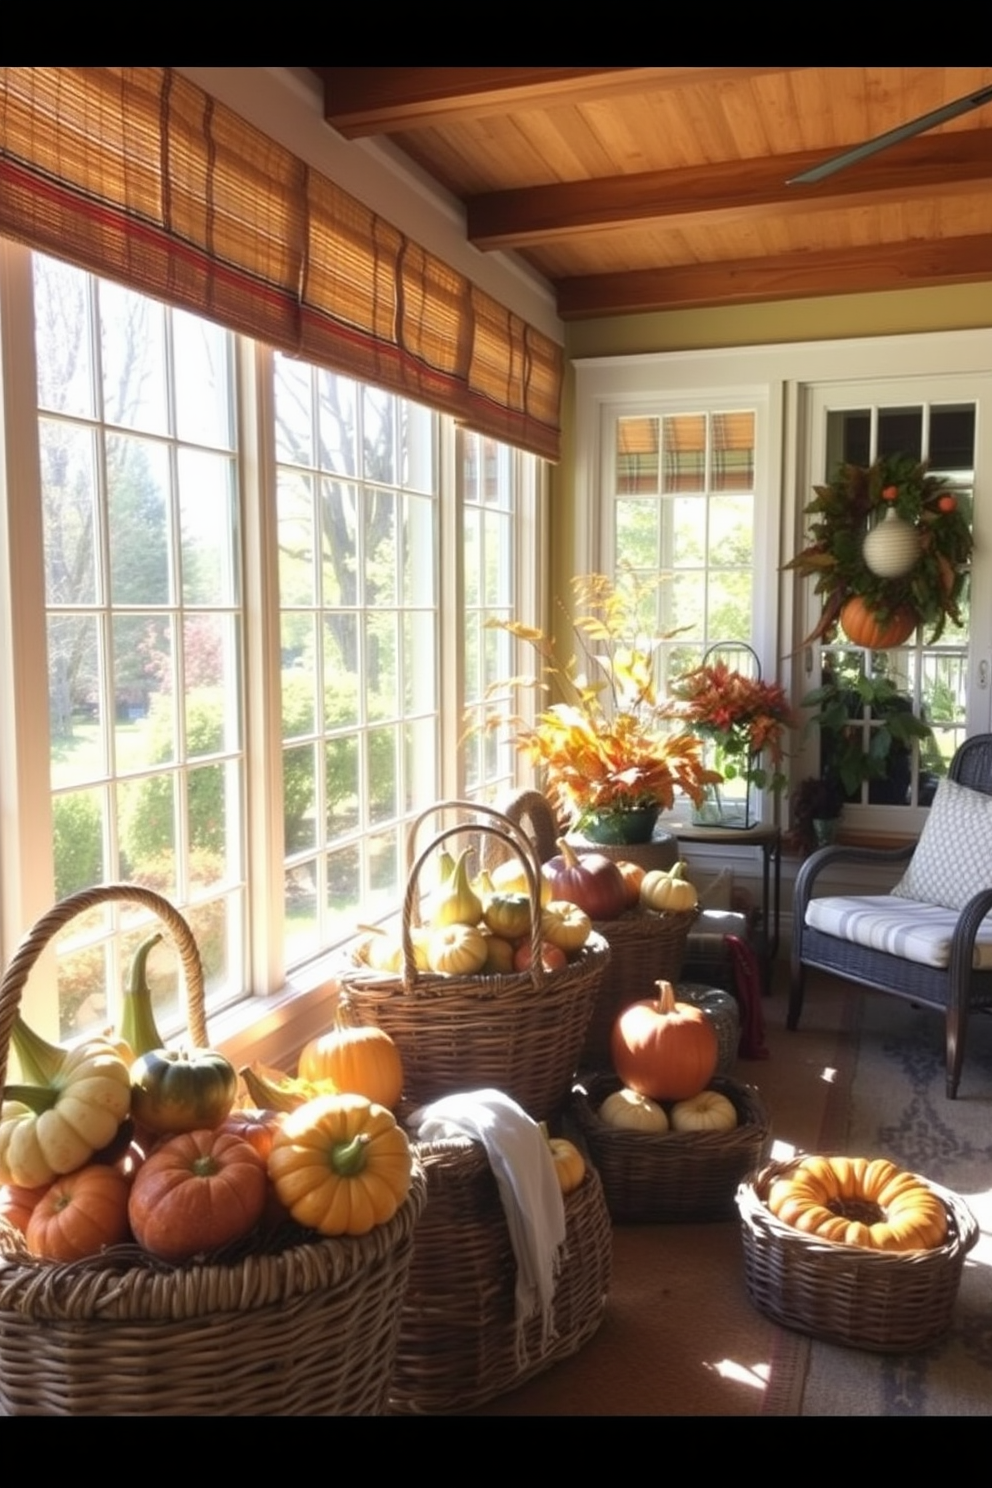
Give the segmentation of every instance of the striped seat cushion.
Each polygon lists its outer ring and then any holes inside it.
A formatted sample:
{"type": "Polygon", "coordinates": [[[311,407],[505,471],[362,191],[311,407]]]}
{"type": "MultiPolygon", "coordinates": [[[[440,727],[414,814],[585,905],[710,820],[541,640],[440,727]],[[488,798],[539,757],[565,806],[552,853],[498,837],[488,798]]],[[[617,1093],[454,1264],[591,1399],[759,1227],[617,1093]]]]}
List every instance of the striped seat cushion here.
{"type": "MultiPolygon", "coordinates": [[[[958,912],[933,904],[885,895],[881,896],[831,896],[812,899],[807,907],[806,925],[825,934],[922,964],[945,968],[949,965],[951,938],[959,916],[958,912]]],[[[984,920],[975,944],[973,964],[976,969],[992,969],[992,919],[992,914],[984,920]]]]}

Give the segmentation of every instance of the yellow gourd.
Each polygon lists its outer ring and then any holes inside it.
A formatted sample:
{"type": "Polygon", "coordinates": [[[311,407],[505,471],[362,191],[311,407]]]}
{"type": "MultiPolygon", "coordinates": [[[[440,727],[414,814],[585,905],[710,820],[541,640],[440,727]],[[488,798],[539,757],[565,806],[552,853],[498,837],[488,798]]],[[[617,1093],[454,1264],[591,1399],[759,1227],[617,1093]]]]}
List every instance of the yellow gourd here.
{"type": "Polygon", "coordinates": [[[318,1098],[290,1114],[275,1134],[267,1168],[279,1198],[299,1223],[327,1235],[361,1235],[390,1220],[406,1197],[412,1181],[413,1158],[408,1139],[389,1110],[358,1095],[343,1094],[318,1098]]]}
{"type": "Polygon", "coordinates": [[[698,894],[694,885],[685,878],[686,863],[679,861],[669,870],[653,870],[645,874],[641,882],[640,895],[641,903],[650,909],[661,912],[668,911],[681,911],[693,909],[698,901],[698,894]]]}

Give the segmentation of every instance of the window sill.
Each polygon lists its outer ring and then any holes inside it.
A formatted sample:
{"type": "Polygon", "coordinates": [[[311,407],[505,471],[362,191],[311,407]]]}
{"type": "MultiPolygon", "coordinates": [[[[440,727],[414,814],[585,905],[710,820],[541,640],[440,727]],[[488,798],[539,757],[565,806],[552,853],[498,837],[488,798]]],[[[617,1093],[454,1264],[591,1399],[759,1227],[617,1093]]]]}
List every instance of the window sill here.
{"type": "Polygon", "coordinates": [[[332,1026],[337,1003],[338,983],[328,957],[304,969],[279,992],[267,997],[250,998],[209,1018],[210,1045],[225,1055],[237,1069],[255,1060],[289,1072],[294,1069],[300,1050],[309,1039],[326,1031],[332,1026]]]}

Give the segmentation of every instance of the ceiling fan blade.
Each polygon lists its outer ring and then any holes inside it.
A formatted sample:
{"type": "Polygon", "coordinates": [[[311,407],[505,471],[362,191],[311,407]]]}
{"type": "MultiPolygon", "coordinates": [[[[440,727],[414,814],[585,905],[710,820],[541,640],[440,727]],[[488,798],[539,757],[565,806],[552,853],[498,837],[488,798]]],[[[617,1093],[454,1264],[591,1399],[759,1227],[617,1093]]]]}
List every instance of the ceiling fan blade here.
{"type": "Polygon", "coordinates": [[[787,180],[786,184],[812,184],[871,155],[903,140],[925,132],[940,124],[992,101],[992,86],[972,93],[869,140],[787,180]]]}

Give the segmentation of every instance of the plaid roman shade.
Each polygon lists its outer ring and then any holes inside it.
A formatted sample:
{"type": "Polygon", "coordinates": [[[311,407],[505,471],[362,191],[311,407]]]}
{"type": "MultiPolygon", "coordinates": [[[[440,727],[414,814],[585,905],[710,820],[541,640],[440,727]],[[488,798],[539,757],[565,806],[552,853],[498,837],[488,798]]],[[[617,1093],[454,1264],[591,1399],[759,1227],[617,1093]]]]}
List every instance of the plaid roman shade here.
{"type": "Polygon", "coordinates": [[[560,445],[561,348],[297,157],[169,68],[6,68],[0,69],[0,233],[209,318],[280,349],[435,407],[485,434],[556,461],[560,445]]]}

